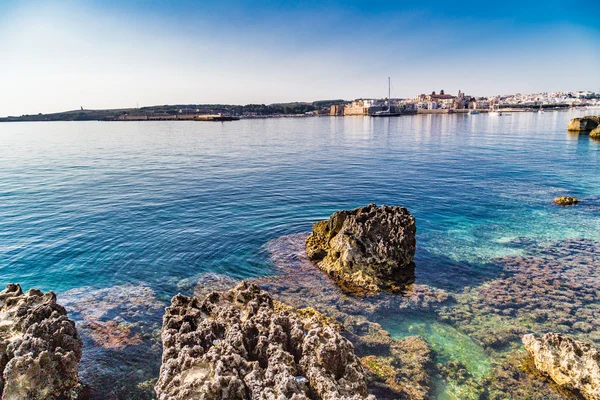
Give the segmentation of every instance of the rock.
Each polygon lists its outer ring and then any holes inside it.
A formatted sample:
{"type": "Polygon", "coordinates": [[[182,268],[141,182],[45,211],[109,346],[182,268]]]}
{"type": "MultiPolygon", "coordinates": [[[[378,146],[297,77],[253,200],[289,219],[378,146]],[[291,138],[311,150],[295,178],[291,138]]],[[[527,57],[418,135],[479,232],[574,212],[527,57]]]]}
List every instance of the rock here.
{"type": "Polygon", "coordinates": [[[589,136],[593,139],[600,139],[600,125],[599,125],[590,132],[589,136]]]}
{"type": "Polygon", "coordinates": [[[568,126],[568,131],[591,131],[600,125],[600,116],[587,116],[580,118],[575,118],[571,120],[568,126]]]}
{"type": "Polygon", "coordinates": [[[328,220],[318,222],[313,225],[313,231],[306,241],[306,248],[309,258],[337,281],[340,286],[350,292],[361,293],[373,293],[381,290],[398,291],[403,290],[408,279],[414,279],[414,266],[412,262],[416,246],[416,227],[414,218],[406,208],[395,206],[383,206],[379,209],[374,203],[366,207],[335,212],[328,220]]]}
{"type": "Polygon", "coordinates": [[[558,205],[564,206],[573,205],[574,205],[580,202],[577,198],[569,196],[561,196],[554,199],[554,203],[558,205]]]}
{"type": "Polygon", "coordinates": [[[52,291],[45,294],[38,290],[32,289],[23,294],[20,285],[10,284],[0,294],[0,369],[2,373],[0,380],[0,391],[4,400],[30,399],[81,399],[82,387],[78,375],[78,366],[82,353],[82,342],[78,335],[74,322],[69,319],[64,308],[57,304],[55,295],[52,291]]]}
{"type": "Polygon", "coordinates": [[[570,389],[580,394],[586,399],[595,400],[600,399],[600,353],[588,344],[554,333],[546,333],[539,338],[531,334],[524,335],[522,340],[528,352],[533,358],[536,368],[541,372],[551,377],[554,382],[560,386],[570,389]]]}
{"type": "Polygon", "coordinates": [[[326,400],[343,399],[348,400],[375,399],[367,394],[365,373],[351,343],[340,335],[335,326],[329,325],[327,318],[319,317],[314,309],[299,313],[288,305],[274,301],[271,296],[254,285],[242,282],[230,290],[210,293],[204,298],[176,295],[167,309],[163,321],[163,357],[159,380],[155,387],[158,399],[284,399],[297,400],[315,398],[326,400]]]}

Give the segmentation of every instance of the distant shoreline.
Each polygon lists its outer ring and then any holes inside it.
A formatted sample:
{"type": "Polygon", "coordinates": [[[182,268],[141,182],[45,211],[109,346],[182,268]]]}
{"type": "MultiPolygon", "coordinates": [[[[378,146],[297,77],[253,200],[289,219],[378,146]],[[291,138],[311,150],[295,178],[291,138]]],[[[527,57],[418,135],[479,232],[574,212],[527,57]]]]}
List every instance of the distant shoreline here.
{"type": "MultiPolygon", "coordinates": [[[[227,116],[220,116],[207,114],[189,115],[157,116],[131,116],[127,118],[61,118],[51,117],[55,114],[46,115],[42,115],[0,118],[0,122],[75,122],[80,121],[121,122],[171,121],[190,121],[205,122],[220,121],[218,122],[252,119],[296,118],[329,117],[347,118],[348,117],[371,117],[368,115],[333,115],[323,114],[317,115],[295,114],[251,115],[227,116]]],[[[442,115],[467,114],[472,110],[464,109],[435,109],[433,110],[421,109],[414,113],[407,113],[400,116],[425,115],[442,115]]],[[[501,111],[507,113],[524,113],[528,112],[537,113],[538,109],[510,108],[502,108],[501,111]]],[[[565,112],[572,109],[562,107],[560,108],[546,108],[543,110],[547,112],[556,111],[565,112]]],[[[596,107],[583,107],[574,109],[580,111],[599,109],[596,107]]],[[[479,109],[478,112],[482,114],[486,114],[491,110],[485,109],[479,109]]]]}

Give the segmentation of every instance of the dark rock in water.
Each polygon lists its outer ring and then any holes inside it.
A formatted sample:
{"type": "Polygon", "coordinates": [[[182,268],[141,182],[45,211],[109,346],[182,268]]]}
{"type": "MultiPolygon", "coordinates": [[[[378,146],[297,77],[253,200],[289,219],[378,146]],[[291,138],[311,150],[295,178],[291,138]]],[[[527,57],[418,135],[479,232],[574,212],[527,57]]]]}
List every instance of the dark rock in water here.
{"type": "Polygon", "coordinates": [[[371,293],[383,290],[396,291],[401,290],[408,279],[414,278],[414,267],[413,261],[416,245],[416,227],[414,218],[406,208],[395,206],[383,206],[379,209],[374,203],[366,207],[335,212],[328,220],[318,222],[313,225],[313,231],[306,241],[307,254],[319,267],[337,280],[341,287],[351,292],[359,293],[364,292],[371,293]]]}
{"type": "Polygon", "coordinates": [[[68,311],[71,318],[75,321],[79,334],[83,341],[83,352],[79,368],[79,374],[83,383],[90,388],[92,399],[134,399],[139,400],[156,398],[153,387],[160,370],[161,351],[160,334],[162,318],[166,304],[157,300],[155,292],[148,287],[125,284],[101,289],[88,287],[73,289],[59,295],[59,299],[68,311]]]}
{"type": "Polygon", "coordinates": [[[574,205],[580,202],[577,198],[569,196],[561,196],[554,199],[554,203],[558,205],[564,206],[573,205],[574,205]]]}
{"type": "Polygon", "coordinates": [[[0,381],[0,391],[4,400],[28,399],[81,399],[84,391],[78,376],[78,366],[82,352],[82,342],[78,335],[74,322],[68,318],[66,310],[56,302],[56,295],[51,292],[43,293],[38,290],[32,289],[23,294],[19,285],[9,284],[0,294],[0,367],[2,374],[0,381]]]}
{"type": "Polygon", "coordinates": [[[364,372],[352,345],[323,317],[313,311],[300,312],[282,303],[274,301],[271,296],[254,285],[243,282],[226,292],[214,292],[203,298],[176,295],[172,300],[172,305],[168,307],[163,322],[163,359],[159,380],[155,388],[159,399],[275,399],[284,398],[296,400],[314,398],[326,400],[374,398],[367,394],[364,372]]]}
{"type": "Polygon", "coordinates": [[[568,131],[591,131],[600,125],[600,116],[587,116],[579,118],[575,118],[571,120],[568,126],[568,131]]]}
{"type": "Polygon", "coordinates": [[[523,336],[522,340],[528,352],[533,358],[536,368],[543,373],[548,375],[558,385],[575,391],[587,399],[600,400],[600,352],[593,348],[589,344],[574,340],[556,333],[547,333],[538,338],[531,333],[523,336]]]}

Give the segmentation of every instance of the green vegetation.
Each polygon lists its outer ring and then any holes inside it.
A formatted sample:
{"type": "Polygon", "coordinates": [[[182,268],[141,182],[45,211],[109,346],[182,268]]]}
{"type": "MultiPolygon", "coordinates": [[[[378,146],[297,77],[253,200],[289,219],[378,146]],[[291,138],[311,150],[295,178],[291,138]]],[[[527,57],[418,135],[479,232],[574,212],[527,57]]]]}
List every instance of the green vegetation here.
{"type": "Polygon", "coordinates": [[[124,115],[158,117],[165,117],[183,114],[222,114],[257,116],[268,116],[281,114],[300,115],[322,109],[327,109],[334,104],[345,104],[349,102],[342,100],[321,100],[310,103],[298,102],[270,104],[271,105],[259,104],[238,105],[216,104],[163,105],[137,108],[123,109],[93,110],[77,110],[48,114],[33,114],[0,118],[0,122],[19,121],[77,121],[100,120],[115,120],[124,115]]]}

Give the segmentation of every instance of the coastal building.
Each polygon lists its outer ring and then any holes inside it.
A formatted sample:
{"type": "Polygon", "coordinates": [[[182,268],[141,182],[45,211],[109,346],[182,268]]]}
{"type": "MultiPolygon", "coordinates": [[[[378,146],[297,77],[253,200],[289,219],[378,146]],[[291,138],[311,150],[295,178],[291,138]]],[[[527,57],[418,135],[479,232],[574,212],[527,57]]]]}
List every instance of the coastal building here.
{"type": "Polygon", "coordinates": [[[377,99],[358,99],[353,101],[350,105],[345,107],[343,111],[344,115],[369,115],[373,114],[378,111],[383,111],[384,109],[385,102],[377,99]]]}
{"type": "Polygon", "coordinates": [[[344,105],[332,105],[330,108],[330,112],[329,114],[333,116],[339,116],[344,115],[344,105]]]}

